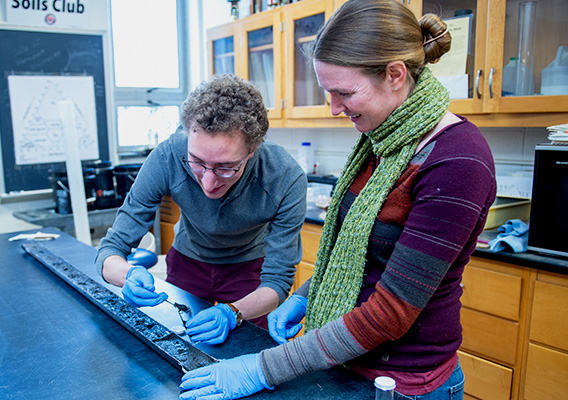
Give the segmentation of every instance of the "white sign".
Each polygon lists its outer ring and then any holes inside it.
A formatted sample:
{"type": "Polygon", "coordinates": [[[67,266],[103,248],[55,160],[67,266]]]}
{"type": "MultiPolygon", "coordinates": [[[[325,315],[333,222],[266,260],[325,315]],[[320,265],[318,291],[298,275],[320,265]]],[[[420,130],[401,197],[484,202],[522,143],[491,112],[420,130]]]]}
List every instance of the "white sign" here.
{"type": "Polygon", "coordinates": [[[8,83],[13,129],[16,165],[61,162],[66,161],[65,144],[65,137],[58,107],[58,102],[67,100],[72,102],[75,112],[75,124],[77,131],[79,155],[81,159],[99,159],[94,83],[92,76],[47,76],[9,75],[8,83]]]}
{"type": "Polygon", "coordinates": [[[471,35],[472,14],[446,19],[445,20],[449,32],[451,35],[451,50],[443,56],[440,61],[434,64],[429,64],[428,67],[436,77],[461,75],[466,73],[467,61],[467,56],[469,52],[470,40],[471,35]]]}
{"type": "Polygon", "coordinates": [[[107,30],[107,0],[98,0],[6,0],[6,22],[10,24],[38,26],[47,26],[101,30],[107,30]]]}

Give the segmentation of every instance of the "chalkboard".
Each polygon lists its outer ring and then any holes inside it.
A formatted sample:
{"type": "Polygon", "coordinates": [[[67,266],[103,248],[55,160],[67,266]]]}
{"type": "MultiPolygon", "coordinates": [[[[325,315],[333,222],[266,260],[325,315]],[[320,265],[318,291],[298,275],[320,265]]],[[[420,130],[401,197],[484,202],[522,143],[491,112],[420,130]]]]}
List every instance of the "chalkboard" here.
{"type": "Polygon", "coordinates": [[[104,63],[102,35],[90,34],[76,34],[0,29],[0,127],[5,193],[52,188],[48,178],[50,168],[64,165],[65,163],[28,165],[15,165],[14,141],[8,84],[8,75],[19,74],[52,75],[81,75],[92,76],[95,84],[95,99],[99,152],[99,157],[104,160],[109,159],[104,63]]]}

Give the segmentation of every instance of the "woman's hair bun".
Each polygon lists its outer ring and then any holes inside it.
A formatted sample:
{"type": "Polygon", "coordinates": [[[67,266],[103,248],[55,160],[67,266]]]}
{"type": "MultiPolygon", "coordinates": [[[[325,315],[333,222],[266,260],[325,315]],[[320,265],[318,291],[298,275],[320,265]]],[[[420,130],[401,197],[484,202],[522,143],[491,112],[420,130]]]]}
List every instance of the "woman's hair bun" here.
{"type": "Polygon", "coordinates": [[[438,62],[440,58],[450,50],[451,46],[451,37],[446,24],[441,18],[434,14],[425,14],[418,20],[424,39],[424,44],[425,62],[433,64],[438,62]]]}

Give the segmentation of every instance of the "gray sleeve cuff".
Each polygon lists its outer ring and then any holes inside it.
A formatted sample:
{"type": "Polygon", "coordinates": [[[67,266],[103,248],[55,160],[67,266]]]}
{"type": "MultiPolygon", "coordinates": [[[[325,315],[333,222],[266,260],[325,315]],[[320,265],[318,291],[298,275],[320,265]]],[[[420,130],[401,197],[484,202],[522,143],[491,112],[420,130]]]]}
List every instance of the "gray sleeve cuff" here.
{"type": "Polygon", "coordinates": [[[320,329],[315,329],[302,336],[282,345],[265,350],[260,353],[262,369],[265,375],[268,385],[273,386],[288,381],[305,374],[319,370],[327,369],[355,358],[365,353],[367,351],[353,338],[342,317],[330,322],[320,329]]]}
{"type": "Polygon", "coordinates": [[[294,293],[304,297],[307,298],[308,298],[310,283],[311,285],[311,276],[307,281],[303,283],[301,287],[297,289],[294,293]]]}

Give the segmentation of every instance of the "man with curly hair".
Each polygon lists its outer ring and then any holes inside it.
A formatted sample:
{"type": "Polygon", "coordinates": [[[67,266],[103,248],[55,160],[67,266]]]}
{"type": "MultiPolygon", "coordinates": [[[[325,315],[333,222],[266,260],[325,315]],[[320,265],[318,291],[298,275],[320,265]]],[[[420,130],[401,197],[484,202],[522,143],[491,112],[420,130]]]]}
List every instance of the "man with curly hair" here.
{"type": "Polygon", "coordinates": [[[301,259],[300,231],[305,217],[307,180],[301,168],[283,147],[264,140],[269,126],[267,115],[260,92],[248,82],[233,75],[219,75],[199,85],[181,106],[181,126],[171,137],[156,147],[147,158],[105,238],[101,241],[96,260],[98,270],[106,281],[122,288],[124,299],[134,306],[156,306],[167,298],[166,293],[155,293],[153,277],[144,267],[128,265],[126,258],[153,224],[155,214],[163,197],[169,195],[180,208],[181,216],[175,228],[175,239],[166,257],[167,281],[207,301],[218,304],[199,313],[186,324],[186,332],[195,341],[217,345],[225,340],[229,332],[245,319],[267,328],[265,315],[286,299],[294,279],[296,265],[301,259]]]}

